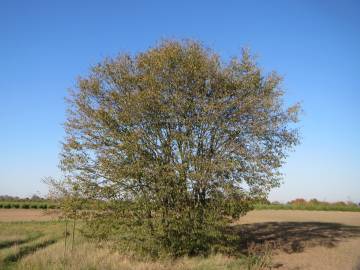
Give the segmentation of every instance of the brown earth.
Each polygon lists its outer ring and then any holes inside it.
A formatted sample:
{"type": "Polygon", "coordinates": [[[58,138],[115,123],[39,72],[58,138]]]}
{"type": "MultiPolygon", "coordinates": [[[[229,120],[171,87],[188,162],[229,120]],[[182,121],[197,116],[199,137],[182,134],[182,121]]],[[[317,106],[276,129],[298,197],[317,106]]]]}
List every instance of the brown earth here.
{"type": "Polygon", "coordinates": [[[50,210],[28,209],[0,209],[0,222],[3,221],[9,222],[10,221],[43,221],[56,220],[56,219],[58,215],[54,210],[50,210]]]}
{"type": "Polygon", "coordinates": [[[250,212],[245,216],[239,219],[238,224],[256,223],[267,222],[287,222],[285,221],[294,222],[321,222],[340,223],[348,225],[360,226],[360,212],[331,211],[316,211],[294,210],[256,210],[250,212]]]}
{"type": "Polygon", "coordinates": [[[273,260],[275,269],[285,269],[298,270],[303,269],[326,270],[360,270],[360,212],[315,211],[285,210],[257,210],[249,213],[238,221],[234,226],[245,238],[244,242],[246,246],[250,243],[261,244],[268,242],[272,244],[275,248],[273,260]]]}

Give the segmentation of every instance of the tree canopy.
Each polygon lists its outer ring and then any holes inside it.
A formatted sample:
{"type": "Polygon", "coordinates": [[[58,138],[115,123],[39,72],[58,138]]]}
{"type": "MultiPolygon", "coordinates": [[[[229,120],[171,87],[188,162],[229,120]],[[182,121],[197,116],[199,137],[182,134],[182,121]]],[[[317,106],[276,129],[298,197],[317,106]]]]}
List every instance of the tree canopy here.
{"type": "Polygon", "coordinates": [[[92,68],[88,76],[79,78],[76,89],[71,92],[65,139],[61,156],[61,167],[66,174],[66,181],[81,197],[93,201],[98,211],[89,212],[87,217],[89,233],[94,236],[101,232],[101,237],[121,231],[118,237],[129,248],[141,246],[143,250],[158,255],[160,251],[172,255],[195,254],[210,250],[211,239],[217,236],[221,226],[249,210],[253,201],[265,198],[270,189],[279,185],[281,178],[279,170],[289,150],[298,143],[297,129],[291,124],[297,121],[299,105],[284,107],[281,79],[276,73],[264,74],[246,49],[240,57],[224,63],[219,55],[195,41],[165,41],[137,55],[122,54],[115,59],[107,59],[92,68]]]}

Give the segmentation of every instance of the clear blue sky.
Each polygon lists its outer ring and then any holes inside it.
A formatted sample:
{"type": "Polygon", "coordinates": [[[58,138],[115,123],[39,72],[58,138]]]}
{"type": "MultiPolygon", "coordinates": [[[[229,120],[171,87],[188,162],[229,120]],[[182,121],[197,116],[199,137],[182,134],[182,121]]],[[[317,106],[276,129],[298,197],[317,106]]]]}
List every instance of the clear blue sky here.
{"type": "Polygon", "coordinates": [[[144,50],[165,38],[194,38],[215,49],[225,58],[239,54],[241,47],[246,46],[258,55],[258,61],[265,71],[275,70],[285,77],[286,103],[302,101],[304,112],[301,123],[302,144],[291,153],[283,170],[285,174],[284,183],[281,188],[272,192],[270,198],[274,200],[286,201],[297,197],[325,199],[330,201],[350,199],[360,201],[360,104],[360,1],[190,1],[30,1],[0,0],[0,194],[27,196],[37,192],[46,193],[46,187],[40,181],[44,176],[60,176],[57,166],[61,140],[64,135],[62,124],[65,119],[65,103],[66,89],[73,87],[77,76],[87,74],[89,66],[95,64],[105,57],[112,56],[124,51],[134,53],[144,50]]]}

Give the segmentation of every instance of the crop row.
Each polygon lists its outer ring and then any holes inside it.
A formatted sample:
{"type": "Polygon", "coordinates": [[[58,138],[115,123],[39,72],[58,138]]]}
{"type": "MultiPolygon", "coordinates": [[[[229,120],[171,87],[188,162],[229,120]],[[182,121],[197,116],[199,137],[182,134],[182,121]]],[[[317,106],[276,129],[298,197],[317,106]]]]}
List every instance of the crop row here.
{"type": "Polygon", "coordinates": [[[34,203],[12,202],[0,202],[0,210],[1,208],[10,209],[50,209],[54,209],[58,208],[56,204],[50,203],[34,203]]]}

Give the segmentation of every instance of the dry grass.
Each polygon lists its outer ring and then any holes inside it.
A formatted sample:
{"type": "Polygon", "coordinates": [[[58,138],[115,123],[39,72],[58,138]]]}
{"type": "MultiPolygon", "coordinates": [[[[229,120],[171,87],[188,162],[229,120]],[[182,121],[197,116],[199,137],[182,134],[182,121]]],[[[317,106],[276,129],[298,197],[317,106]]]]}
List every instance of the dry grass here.
{"type": "Polygon", "coordinates": [[[0,222],[0,269],[10,269],[16,266],[17,262],[28,255],[33,253],[40,249],[42,249],[54,243],[62,237],[62,231],[63,225],[59,222],[0,222]]]}
{"type": "Polygon", "coordinates": [[[26,221],[24,222],[0,222],[0,256],[0,269],[26,269],[30,270],[81,269],[91,269],[95,270],[112,269],[131,269],[135,270],[148,269],[174,269],[178,270],[193,269],[197,270],[204,269],[216,270],[223,269],[265,269],[263,265],[267,265],[270,256],[264,256],[265,260],[254,252],[249,256],[233,257],[219,254],[206,257],[186,257],[175,260],[163,260],[153,261],[149,259],[139,258],[124,255],[114,249],[110,242],[100,245],[86,241],[78,233],[76,239],[74,249],[71,248],[71,235],[68,239],[68,243],[66,253],[64,253],[64,222],[45,221],[26,221]]]}
{"type": "Polygon", "coordinates": [[[234,257],[218,254],[207,257],[185,257],[174,260],[160,260],[154,261],[149,259],[137,258],[134,256],[126,256],[115,249],[111,242],[100,245],[86,241],[78,233],[73,250],[69,236],[66,253],[64,253],[64,222],[0,222],[0,243],[5,243],[0,249],[0,269],[50,270],[61,269],[73,270],[82,269],[87,270],[91,269],[96,270],[111,269],[153,270],[157,269],[164,270],[172,269],[179,270],[192,269],[196,270],[207,269],[213,270],[226,269],[266,269],[271,256],[258,256],[255,251],[248,257],[234,257]]]}
{"type": "Polygon", "coordinates": [[[196,257],[192,258],[186,257],[174,261],[166,260],[158,261],[144,260],[140,260],[125,256],[110,247],[103,246],[101,249],[97,245],[88,242],[84,242],[77,245],[73,252],[69,251],[64,258],[64,243],[60,242],[51,247],[41,250],[27,257],[20,262],[16,269],[33,270],[46,270],[65,269],[69,270],[88,269],[99,269],[113,270],[117,269],[128,270],[167,270],[171,269],[178,270],[194,270],[245,269],[268,269],[265,261],[253,258],[249,261],[247,258],[237,259],[219,254],[211,256],[205,258],[201,257],[196,257]]]}

